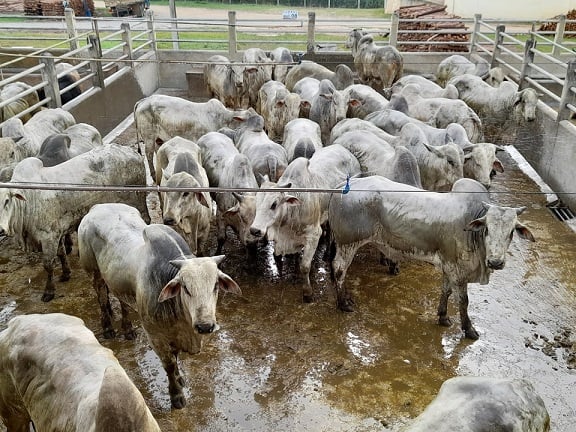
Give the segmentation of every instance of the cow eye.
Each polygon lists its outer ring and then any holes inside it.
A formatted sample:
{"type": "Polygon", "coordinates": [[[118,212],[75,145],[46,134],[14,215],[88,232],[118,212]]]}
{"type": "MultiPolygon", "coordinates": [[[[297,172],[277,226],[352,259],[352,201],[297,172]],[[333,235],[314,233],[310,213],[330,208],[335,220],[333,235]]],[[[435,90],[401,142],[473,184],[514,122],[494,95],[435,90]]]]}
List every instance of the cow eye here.
{"type": "Polygon", "coordinates": [[[447,161],[450,166],[454,167],[455,165],[454,161],[450,159],[447,160],[447,161]]]}
{"type": "Polygon", "coordinates": [[[184,192],[183,195],[183,197],[188,197],[189,196],[189,192],[184,192]]]}
{"type": "Polygon", "coordinates": [[[273,202],[270,208],[271,210],[275,210],[277,206],[277,203],[275,202],[273,202]]]}

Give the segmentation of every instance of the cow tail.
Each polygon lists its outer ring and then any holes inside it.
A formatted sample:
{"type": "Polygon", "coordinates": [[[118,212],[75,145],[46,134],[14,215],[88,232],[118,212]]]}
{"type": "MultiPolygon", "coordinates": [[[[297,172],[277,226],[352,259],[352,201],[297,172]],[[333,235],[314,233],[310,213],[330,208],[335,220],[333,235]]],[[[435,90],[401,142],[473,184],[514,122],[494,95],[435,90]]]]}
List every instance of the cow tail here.
{"type": "Polygon", "coordinates": [[[134,124],[136,131],[136,144],[137,150],[140,155],[144,155],[145,153],[143,138],[140,134],[137,121],[137,117],[136,113],[139,105],[142,101],[143,100],[140,100],[135,103],[133,112],[134,120],[134,124]]]}

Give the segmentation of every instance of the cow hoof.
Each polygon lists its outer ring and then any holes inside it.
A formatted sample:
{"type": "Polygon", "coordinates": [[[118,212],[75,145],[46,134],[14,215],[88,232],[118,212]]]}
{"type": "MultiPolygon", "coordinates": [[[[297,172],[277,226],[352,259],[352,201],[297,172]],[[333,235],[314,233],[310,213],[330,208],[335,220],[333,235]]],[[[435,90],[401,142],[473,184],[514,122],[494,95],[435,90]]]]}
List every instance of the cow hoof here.
{"type": "Polygon", "coordinates": [[[452,325],[452,322],[450,318],[448,317],[440,317],[438,321],[438,323],[440,326],[449,327],[452,325]]]}
{"type": "Polygon", "coordinates": [[[309,294],[303,294],[303,302],[306,303],[311,303],[315,300],[314,299],[313,295],[309,294]]]}
{"type": "Polygon", "coordinates": [[[474,340],[478,340],[479,339],[479,335],[477,331],[473,328],[469,328],[471,329],[465,330],[465,337],[468,339],[474,340]]]}
{"type": "Polygon", "coordinates": [[[115,330],[113,329],[108,329],[103,332],[103,335],[105,339],[111,339],[115,338],[116,334],[115,330]]]}
{"type": "Polygon", "coordinates": [[[186,405],[186,401],[183,395],[176,395],[172,397],[171,398],[171,402],[172,408],[177,409],[181,409],[185,407],[186,405]]]}
{"type": "Polygon", "coordinates": [[[55,295],[53,294],[55,293],[45,293],[47,292],[43,293],[41,300],[44,302],[49,302],[53,300],[55,295]]]}
{"type": "Polygon", "coordinates": [[[350,299],[340,301],[338,306],[341,311],[346,312],[353,312],[355,311],[355,307],[354,302],[350,299]]]}
{"type": "Polygon", "coordinates": [[[70,280],[71,278],[71,274],[67,273],[69,274],[62,274],[59,279],[61,283],[62,282],[65,282],[70,280]]]}

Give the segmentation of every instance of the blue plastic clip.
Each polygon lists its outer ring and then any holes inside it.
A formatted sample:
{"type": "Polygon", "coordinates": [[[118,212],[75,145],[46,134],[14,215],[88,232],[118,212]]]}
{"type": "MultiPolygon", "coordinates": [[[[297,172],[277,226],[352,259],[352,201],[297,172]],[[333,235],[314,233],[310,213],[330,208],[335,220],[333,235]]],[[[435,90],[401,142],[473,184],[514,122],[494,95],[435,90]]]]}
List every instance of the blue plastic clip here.
{"type": "Polygon", "coordinates": [[[346,183],[342,190],[342,194],[347,194],[350,190],[350,175],[348,174],[346,179],[346,183]]]}

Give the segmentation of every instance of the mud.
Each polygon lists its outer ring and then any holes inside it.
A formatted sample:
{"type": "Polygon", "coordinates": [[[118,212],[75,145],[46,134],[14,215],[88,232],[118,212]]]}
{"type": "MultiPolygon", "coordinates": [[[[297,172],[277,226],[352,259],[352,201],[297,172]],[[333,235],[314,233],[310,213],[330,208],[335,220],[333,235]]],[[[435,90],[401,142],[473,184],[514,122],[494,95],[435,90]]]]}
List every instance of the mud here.
{"type": "MultiPolygon", "coordinates": [[[[440,290],[440,274],[431,266],[403,262],[400,274],[392,276],[379,264],[377,252],[369,247],[360,250],[350,269],[346,283],[354,287],[357,310],[352,313],[337,312],[328,269],[319,252],[312,269],[316,302],[304,305],[293,261],[286,260],[284,274],[278,274],[270,249],[262,246],[254,266],[247,265],[244,252],[231,232],[225,249],[226,259],[222,267],[243,289],[242,297],[223,295],[219,301],[218,316],[221,329],[210,338],[201,354],[181,357],[182,370],[188,382],[188,404],[183,410],[171,411],[166,376],[140,327],[136,341],[103,339],[99,321],[99,310],[89,277],[79,268],[76,248],[72,254],[72,280],[57,285],[56,298],[48,304],[40,301],[45,279],[39,255],[24,254],[5,240],[0,249],[0,329],[13,316],[26,313],[64,312],[81,317],[104,345],[111,348],[143,394],[163,431],[269,431],[273,430],[338,431],[395,431],[421,412],[434,397],[443,381],[456,375],[510,376],[528,378],[543,398],[550,413],[553,431],[570,432],[576,428],[575,358],[576,290],[576,235],[567,224],[556,220],[546,207],[546,200],[535,183],[525,175],[508,154],[500,155],[506,171],[496,177],[491,193],[493,201],[505,205],[528,207],[519,219],[532,230],[537,242],[531,243],[515,237],[510,246],[506,268],[493,274],[489,285],[469,285],[470,315],[481,336],[477,342],[462,339],[456,307],[451,303],[452,328],[437,326],[436,311],[440,290]]],[[[130,129],[115,141],[131,145],[134,135],[130,129]]]]}

